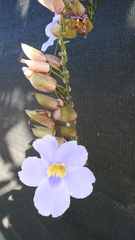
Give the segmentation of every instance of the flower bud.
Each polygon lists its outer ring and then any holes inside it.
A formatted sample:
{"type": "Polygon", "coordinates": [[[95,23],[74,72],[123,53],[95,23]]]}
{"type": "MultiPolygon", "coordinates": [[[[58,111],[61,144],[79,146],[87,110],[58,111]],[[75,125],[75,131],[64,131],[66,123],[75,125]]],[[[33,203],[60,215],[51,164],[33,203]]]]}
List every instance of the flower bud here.
{"type": "Polygon", "coordinates": [[[55,12],[52,0],[38,0],[41,4],[50,10],[50,11],[55,12]]]}
{"type": "Polygon", "coordinates": [[[60,14],[62,12],[63,12],[65,5],[63,1],[64,0],[52,0],[55,12],[55,13],[60,14]]]}
{"type": "Polygon", "coordinates": [[[46,56],[48,64],[49,63],[50,63],[58,68],[61,68],[61,60],[57,57],[53,55],[49,54],[44,55],[46,56]]]}
{"type": "Polygon", "coordinates": [[[32,86],[40,91],[47,92],[51,92],[55,91],[57,83],[57,81],[49,75],[47,74],[33,72],[29,77],[29,70],[25,68],[25,70],[23,67],[22,71],[23,69],[24,74],[29,81],[31,82],[32,86]]]}
{"type": "Polygon", "coordinates": [[[50,109],[54,110],[58,109],[59,105],[59,103],[57,99],[44,95],[43,94],[35,93],[35,97],[39,104],[48,109],[50,109]]]}
{"type": "Polygon", "coordinates": [[[26,44],[22,43],[21,45],[22,49],[25,54],[29,59],[42,62],[46,62],[46,60],[47,60],[45,55],[40,51],[26,44]]]}
{"type": "Polygon", "coordinates": [[[56,134],[56,130],[44,127],[39,127],[38,125],[38,128],[32,128],[32,131],[35,136],[39,138],[42,138],[46,135],[50,135],[54,136],[56,134]]]}
{"type": "MultiPolygon", "coordinates": [[[[80,15],[84,14],[85,10],[84,6],[81,4],[79,0],[75,0],[70,2],[71,3],[70,7],[73,12],[76,16],[80,16],[80,15]]],[[[68,0],[64,0],[64,3],[67,4],[68,2],[68,0]]]]}
{"type": "Polygon", "coordinates": [[[38,0],[40,3],[51,11],[56,13],[59,14],[64,10],[65,5],[63,1],[64,0],[38,0]]]}
{"type": "Polygon", "coordinates": [[[76,137],[77,133],[77,132],[76,128],[71,127],[67,126],[62,126],[60,130],[62,136],[69,137],[76,137]]]}
{"type": "Polygon", "coordinates": [[[40,115],[35,111],[34,115],[33,112],[34,111],[26,110],[25,111],[30,118],[35,121],[41,124],[42,125],[46,126],[50,128],[54,128],[55,126],[55,122],[56,124],[55,120],[45,116],[41,115],[40,115]]]}
{"type": "Polygon", "coordinates": [[[51,112],[47,110],[39,110],[35,109],[37,110],[25,110],[26,113],[31,119],[33,114],[39,116],[37,115],[44,116],[51,117],[51,112]]]}
{"type": "Polygon", "coordinates": [[[29,60],[21,59],[20,63],[21,62],[27,64],[28,67],[35,72],[40,73],[48,73],[50,70],[50,65],[49,64],[45,62],[41,62],[33,60],[29,60]]]}
{"type": "Polygon", "coordinates": [[[54,128],[56,123],[54,119],[49,118],[45,116],[42,116],[38,115],[40,116],[34,115],[32,115],[32,119],[41,124],[42,125],[47,126],[49,128],[54,128]]]}
{"type": "Polygon", "coordinates": [[[36,108],[35,112],[37,115],[48,116],[46,117],[51,117],[52,113],[50,111],[46,110],[37,110],[36,108]]]}
{"type": "Polygon", "coordinates": [[[34,74],[34,71],[27,67],[23,67],[22,70],[24,74],[25,72],[24,76],[25,74],[26,78],[30,77],[32,74],[33,72],[34,74]]]}
{"type": "Polygon", "coordinates": [[[61,99],[57,99],[58,103],[59,101],[59,106],[63,106],[64,104],[63,100],[61,99]]]}
{"type": "Polygon", "coordinates": [[[54,119],[59,120],[66,123],[69,123],[73,121],[77,118],[77,114],[74,109],[70,106],[63,106],[65,107],[61,107],[56,110],[55,111],[53,114],[54,119]]]}

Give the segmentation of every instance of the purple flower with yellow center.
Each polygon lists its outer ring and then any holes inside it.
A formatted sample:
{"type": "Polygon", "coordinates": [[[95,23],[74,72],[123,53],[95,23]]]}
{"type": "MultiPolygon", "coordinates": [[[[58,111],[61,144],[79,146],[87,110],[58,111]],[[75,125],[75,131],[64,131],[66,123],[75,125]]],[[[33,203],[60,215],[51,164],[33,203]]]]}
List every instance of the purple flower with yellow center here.
{"type": "Polygon", "coordinates": [[[58,143],[55,137],[48,135],[40,139],[36,140],[33,144],[33,146],[37,152],[39,152],[41,158],[35,157],[29,157],[25,159],[22,165],[22,170],[18,173],[21,181],[26,185],[33,187],[37,187],[34,197],[34,204],[38,211],[40,215],[47,216],[52,215],[53,218],[57,217],[61,215],[69,208],[70,204],[70,196],[77,198],[84,198],[91,194],[93,188],[92,183],[96,182],[93,174],[87,167],[83,167],[86,162],[88,155],[87,151],[84,146],[78,145],[76,141],[70,141],[65,143],[58,147],[58,143]]]}
{"type": "Polygon", "coordinates": [[[49,38],[42,46],[41,51],[45,52],[46,51],[48,47],[53,45],[55,40],[58,38],[56,37],[52,34],[52,33],[50,29],[53,28],[57,27],[59,26],[57,22],[60,20],[60,15],[55,13],[55,14],[51,23],[48,24],[45,29],[45,33],[49,38]]]}

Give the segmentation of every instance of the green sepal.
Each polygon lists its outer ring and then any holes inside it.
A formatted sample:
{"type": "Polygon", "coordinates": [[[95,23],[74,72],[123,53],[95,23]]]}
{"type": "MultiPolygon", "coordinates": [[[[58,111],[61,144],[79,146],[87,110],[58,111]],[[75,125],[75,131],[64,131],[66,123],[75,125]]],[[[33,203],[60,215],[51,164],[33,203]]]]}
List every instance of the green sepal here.
{"type": "MultiPolygon", "coordinates": [[[[67,26],[66,25],[66,29],[65,33],[62,33],[64,38],[75,38],[77,34],[76,31],[77,30],[71,29],[67,26]]],[[[52,32],[54,36],[59,37],[61,29],[61,25],[60,27],[52,28],[51,27],[51,32],[52,32]]]]}

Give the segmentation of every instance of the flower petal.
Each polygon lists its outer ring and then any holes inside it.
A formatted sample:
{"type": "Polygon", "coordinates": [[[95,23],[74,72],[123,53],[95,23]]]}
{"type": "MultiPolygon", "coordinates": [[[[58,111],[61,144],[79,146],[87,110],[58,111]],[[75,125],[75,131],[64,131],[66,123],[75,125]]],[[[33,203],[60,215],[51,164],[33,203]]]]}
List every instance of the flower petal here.
{"type": "Polygon", "coordinates": [[[50,29],[59,26],[57,22],[60,18],[60,15],[55,13],[55,14],[51,23],[48,24],[45,29],[45,33],[49,38],[42,46],[41,51],[45,52],[48,47],[53,45],[55,40],[58,38],[56,37],[52,34],[52,33],[50,29]]]}
{"type": "Polygon", "coordinates": [[[53,28],[57,27],[60,25],[57,23],[60,19],[60,15],[55,13],[55,14],[51,23],[48,24],[45,29],[45,32],[48,37],[53,37],[51,36],[55,37],[54,36],[51,31],[50,29],[53,28]]]}
{"type": "Polygon", "coordinates": [[[68,168],[73,168],[75,166],[79,166],[81,167],[85,165],[83,164],[85,164],[88,157],[88,153],[85,147],[80,145],[79,144],[78,146],[76,141],[71,141],[67,142],[61,145],[59,149],[58,150],[58,156],[60,159],[62,163],[63,160],[63,162],[66,166],[68,168]]]}
{"type": "Polygon", "coordinates": [[[48,47],[53,45],[55,40],[58,39],[54,36],[50,37],[43,45],[42,43],[41,51],[45,52],[46,51],[48,47]]]}
{"type": "Polygon", "coordinates": [[[77,198],[84,198],[91,194],[91,193],[93,189],[92,183],[96,182],[95,181],[95,178],[93,174],[88,168],[84,167],[74,167],[74,168],[69,171],[68,171],[63,180],[68,188],[71,196],[77,198]]]}
{"type": "Polygon", "coordinates": [[[44,136],[42,139],[36,139],[38,140],[34,141],[33,146],[38,153],[39,151],[39,155],[40,154],[43,161],[49,164],[49,165],[53,163],[57,163],[58,162],[57,155],[58,143],[56,139],[54,139],[56,138],[49,135],[44,136]]]}
{"type": "Polygon", "coordinates": [[[48,181],[40,185],[36,190],[34,198],[34,204],[38,211],[41,215],[46,216],[52,215],[53,218],[57,217],[61,215],[69,208],[70,204],[70,197],[68,189],[63,183],[62,181],[59,183],[57,187],[53,187],[48,180],[48,181]]]}
{"type": "Polygon", "coordinates": [[[37,186],[47,179],[47,167],[45,163],[40,159],[36,157],[29,157],[25,159],[22,165],[22,172],[21,170],[18,174],[20,179],[25,185],[30,186],[36,187],[37,186]]]}

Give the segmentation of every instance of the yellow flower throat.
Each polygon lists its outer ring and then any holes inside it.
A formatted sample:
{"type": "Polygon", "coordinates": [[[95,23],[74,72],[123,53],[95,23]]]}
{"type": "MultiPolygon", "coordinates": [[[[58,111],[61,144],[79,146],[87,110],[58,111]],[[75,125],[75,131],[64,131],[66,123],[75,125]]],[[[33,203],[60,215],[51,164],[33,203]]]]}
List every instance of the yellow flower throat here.
{"type": "Polygon", "coordinates": [[[47,172],[49,177],[52,176],[56,175],[57,176],[61,178],[63,178],[66,173],[66,167],[63,165],[59,163],[55,163],[55,164],[50,165],[48,168],[47,172]]]}

